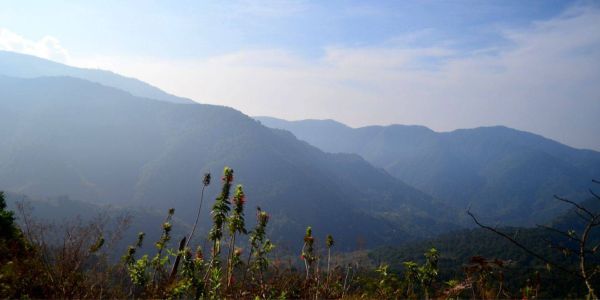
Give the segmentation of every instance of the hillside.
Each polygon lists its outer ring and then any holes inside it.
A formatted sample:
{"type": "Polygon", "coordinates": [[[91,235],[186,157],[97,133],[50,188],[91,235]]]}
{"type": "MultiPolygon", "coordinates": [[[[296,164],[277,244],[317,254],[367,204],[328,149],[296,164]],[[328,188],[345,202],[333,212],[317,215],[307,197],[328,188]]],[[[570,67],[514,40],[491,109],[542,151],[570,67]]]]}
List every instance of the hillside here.
{"type": "Polygon", "coordinates": [[[176,103],[195,103],[191,100],[169,94],[153,86],[134,78],[125,77],[106,70],[79,68],[66,65],[34,56],[5,51],[0,51],[0,75],[23,78],[31,78],[47,76],[69,76],[84,79],[126,91],[136,96],[176,103]]]}
{"type": "Polygon", "coordinates": [[[0,189],[38,197],[69,195],[73,199],[102,204],[135,205],[162,210],[173,206],[181,219],[188,222],[193,219],[200,194],[202,175],[211,170],[215,179],[207,193],[202,222],[208,222],[209,207],[217,192],[221,170],[226,164],[235,170],[235,182],[245,184],[248,200],[247,220],[252,224],[254,207],[258,205],[274,215],[273,234],[283,247],[296,247],[306,226],[312,225],[319,237],[329,233],[338,237],[341,247],[352,248],[398,242],[431,235],[456,228],[458,214],[429,196],[395,179],[384,171],[373,167],[357,155],[345,154],[327,154],[297,139],[288,132],[266,128],[254,120],[231,108],[199,104],[183,105],[135,97],[126,92],[78,79],[63,77],[24,79],[0,77],[0,109],[5,115],[0,120],[0,189]]]}
{"type": "MultiPolygon", "coordinates": [[[[24,195],[9,193],[5,195],[8,210],[15,211],[19,225],[23,228],[27,228],[17,204],[23,204],[24,211],[33,222],[47,228],[45,232],[48,243],[60,243],[64,237],[67,229],[71,229],[77,225],[86,226],[90,224],[103,228],[107,239],[118,236],[109,236],[117,233],[117,228],[122,225],[126,225],[119,237],[108,241],[112,259],[119,260],[125,253],[128,246],[134,242],[139,232],[144,232],[147,242],[142,245],[142,252],[154,252],[154,242],[159,240],[161,232],[161,223],[167,215],[167,211],[156,211],[139,207],[123,207],[115,205],[100,205],[92,203],[77,201],[65,196],[42,199],[29,197],[24,195]]],[[[192,227],[177,218],[177,211],[173,219],[173,235],[177,237],[187,235],[192,227]]],[[[176,244],[178,240],[171,243],[176,244]]]]}
{"type": "Polygon", "coordinates": [[[464,209],[469,206],[491,221],[515,225],[531,225],[547,221],[561,213],[561,207],[551,199],[554,194],[575,198],[584,196],[592,178],[600,178],[600,153],[594,151],[575,149],[534,134],[500,126],[457,130],[450,132],[435,132],[423,126],[408,126],[400,125],[363,127],[354,129],[332,120],[318,120],[288,121],[259,116],[258,121],[267,126],[289,130],[299,138],[325,151],[335,153],[341,152],[359,154],[372,164],[383,168],[397,178],[459,209],[464,209]]]}
{"type": "MultiPolygon", "coordinates": [[[[509,262],[501,272],[505,279],[505,283],[508,290],[519,291],[528,279],[533,280],[537,271],[540,275],[543,293],[540,298],[553,298],[584,297],[585,285],[572,275],[563,272],[554,268],[548,269],[545,263],[530,255],[505,239],[485,229],[466,229],[444,234],[432,239],[413,243],[399,247],[385,247],[373,251],[368,255],[376,263],[388,263],[394,271],[398,271],[403,269],[402,263],[406,261],[422,261],[422,254],[434,246],[440,253],[440,279],[445,281],[464,277],[464,269],[469,263],[471,257],[480,256],[489,259],[499,259],[509,262]]],[[[550,244],[577,249],[577,245],[573,243],[560,234],[543,228],[528,228],[506,227],[497,229],[512,237],[528,248],[550,260],[559,263],[568,269],[577,271],[579,260],[575,254],[567,255],[555,248],[550,247],[550,244]]],[[[568,212],[551,221],[548,225],[565,231],[574,230],[579,234],[584,226],[580,218],[571,208],[568,212]]],[[[600,204],[597,199],[590,199],[582,203],[589,211],[596,213],[600,211],[600,204]]],[[[600,240],[600,232],[592,230],[587,245],[597,245],[600,240]]],[[[588,264],[592,265],[600,263],[600,258],[596,255],[588,254],[588,264]]],[[[571,206],[561,203],[566,208],[571,206]]],[[[600,283],[596,278],[596,284],[600,283]]]]}

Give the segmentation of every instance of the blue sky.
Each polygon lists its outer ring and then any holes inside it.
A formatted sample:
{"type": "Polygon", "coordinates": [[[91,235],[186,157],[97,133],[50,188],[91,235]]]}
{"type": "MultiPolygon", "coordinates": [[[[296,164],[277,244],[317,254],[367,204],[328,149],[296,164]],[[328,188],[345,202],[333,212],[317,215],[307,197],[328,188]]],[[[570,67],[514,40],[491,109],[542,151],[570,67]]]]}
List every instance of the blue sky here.
{"type": "Polygon", "coordinates": [[[500,124],[541,134],[577,147],[600,149],[600,120],[600,87],[596,83],[600,77],[600,3],[596,1],[508,1],[138,1],[0,1],[0,49],[23,52],[78,66],[107,69],[144,80],[175,94],[188,97],[200,102],[231,106],[251,115],[267,115],[289,119],[332,118],[354,126],[374,124],[421,124],[440,131],[500,124]]]}
{"type": "Polygon", "coordinates": [[[456,47],[469,50],[503,43],[502,37],[495,33],[497,28],[525,26],[533,21],[546,19],[558,15],[574,2],[570,1],[543,0],[519,1],[504,0],[496,1],[241,1],[110,1],[0,1],[3,8],[0,17],[3,26],[31,39],[39,39],[47,35],[58,37],[63,46],[80,55],[124,55],[128,54],[163,57],[197,57],[248,49],[279,48],[286,49],[298,55],[317,56],[323,54],[323,48],[330,45],[347,46],[357,46],[385,44],[400,36],[427,31],[427,37],[413,42],[423,45],[446,40],[456,47]]]}

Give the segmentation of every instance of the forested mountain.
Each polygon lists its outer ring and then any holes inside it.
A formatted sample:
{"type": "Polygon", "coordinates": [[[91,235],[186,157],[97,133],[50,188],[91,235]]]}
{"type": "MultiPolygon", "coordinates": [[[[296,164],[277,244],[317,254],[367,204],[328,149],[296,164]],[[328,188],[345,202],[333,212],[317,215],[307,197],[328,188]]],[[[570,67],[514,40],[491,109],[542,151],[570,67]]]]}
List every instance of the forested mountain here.
{"type": "Polygon", "coordinates": [[[125,77],[106,70],[78,68],[66,65],[33,56],[0,50],[0,75],[23,78],[32,78],[46,76],[67,76],[80,78],[126,91],[136,96],[177,103],[194,103],[192,100],[172,95],[165,92],[153,86],[134,78],[125,77]]]}
{"type": "Polygon", "coordinates": [[[460,209],[471,208],[492,221],[515,225],[529,225],[547,221],[561,212],[561,206],[551,199],[554,194],[575,198],[584,196],[591,180],[600,177],[600,153],[594,151],[575,149],[534,134],[500,126],[457,130],[450,132],[435,132],[423,126],[409,126],[399,125],[352,128],[331,120],[288,121],[266,117],[259,117],[260,122],[266,126],[288,130],[298,137],[325,151],[335,153],[341,152],[359,154],[372,164],[383,168],[395,177],[460,209]]]}
{"type": "Polygon", "coordinates": [[[203,173],[210,171],[215,178],[207,194],[202,221],[208,223],[210,206],[220,186],[219,177],[224,166],[231,166],[235,171],[235,182],[244,184],[248,197],[247,218],[250,224],[254,219],[254,207],[258,205],[273,214],[272,230],[275,240],[300,243],[306,226],[312,225],[317,235],[334,234],[342,247],[368,246],[427,236],[457,227],[458,213],[430,197],[369,164],[356,154],[327,154],[297,139],[289,132],[271,129],[231,108],[197,104],[177,104],[136,97],[122,91],[84,80],[66,77],[50,77],[31,79],[0,77],[0,158],[0,189],[38,197],[67,195],[74,199],[103,204],[135,205],[159,209],[176,208],[177,216],[185,221],[193,221],[200,196],[203,173]]]}
{"type": "MultiPolygon", "coordinates": [[[[490,274],[489,282],[496,281],[498,276],[502,276],[507,290],[517,291],[525,287],[528,280],[536,284],[536,274],[539,274],[542,293],[539,298],[580,298],[585,296],[585,286],[578,277],[550,266],[519,248],[506,239],[483,228],[466,229],[444,234],[429,240],[421,241],[398,247],[385,247],[374,250],[368,256],[377,263],[388,263],[393,270],[402,270],[404,261],[420,261],[424,252],[433,247],[440,252],[439,266],[441,280],[445,281],[464,277],[465,269],[470,263],[472,257],[480,257],[490,261],[497,259],[504,261],[503,267],[499,269],[488,265],[490,274]]],[[[545,228],[531,228],[505,227],[496,229],[511,237],[531,250],[575,273],[579,272],[579,259],[577,255],[578,244],[561,234],[545,228]],[[573,253],[565,251],[559,247],[574,249],[573,253]]],[[[569,210],[546,225],[567,232],[571,229],[579,237],[585,225],[580,216],[567,204],[559,202],[563,207],[569,210]]],[[[581,204],[594,214],[600,212],[600,202],[596,199],[589,199],[581,204]]],[[[588,248],[591,249],[600,242],[600,231],[592,230],[588,240],[588,248]]],[[[600,263],[600,257],[591,251],[587,256],[587,263],[591,266],[600,263]]],[[[600,284],[600,278],[596,278],[594,284],[600,284]]]]}

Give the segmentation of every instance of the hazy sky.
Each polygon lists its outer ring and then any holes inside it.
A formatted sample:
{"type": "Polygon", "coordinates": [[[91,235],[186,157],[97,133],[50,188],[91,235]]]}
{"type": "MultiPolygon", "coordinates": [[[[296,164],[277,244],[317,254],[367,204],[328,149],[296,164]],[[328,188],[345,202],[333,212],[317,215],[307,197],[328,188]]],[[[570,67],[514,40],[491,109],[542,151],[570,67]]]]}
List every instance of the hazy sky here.
{"type": "Polygon", "coordinates": [[[600,2],[596,1],[510,0],[488,1],[164,1],[0,1],[0,49],[29,53],[73,65],[106,69],[141,79],[172,93],[202,102],[231,106],[251,115],[268,115],[287,119],[332,118],[354,126],[374,124],[421,124],[439,131],[500,124],[537,133],[577,147],[600,149],[600,2]]]}

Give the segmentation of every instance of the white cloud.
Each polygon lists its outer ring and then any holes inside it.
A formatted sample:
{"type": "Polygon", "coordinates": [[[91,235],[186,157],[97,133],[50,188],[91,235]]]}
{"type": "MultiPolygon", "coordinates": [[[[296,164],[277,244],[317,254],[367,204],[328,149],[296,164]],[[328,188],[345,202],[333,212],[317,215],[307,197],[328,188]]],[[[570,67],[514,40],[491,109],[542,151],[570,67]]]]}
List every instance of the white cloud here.
{"type": "Polygon", "coordinates": [[[10,51],[32,55],[64,63],[69,61],[69,54],[67,50],[61,46],[59,40],[51,36],[45,36],[37,41],[27,39],[5,28],[0,28],[0,50],[10,51]]]}

